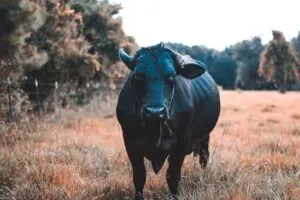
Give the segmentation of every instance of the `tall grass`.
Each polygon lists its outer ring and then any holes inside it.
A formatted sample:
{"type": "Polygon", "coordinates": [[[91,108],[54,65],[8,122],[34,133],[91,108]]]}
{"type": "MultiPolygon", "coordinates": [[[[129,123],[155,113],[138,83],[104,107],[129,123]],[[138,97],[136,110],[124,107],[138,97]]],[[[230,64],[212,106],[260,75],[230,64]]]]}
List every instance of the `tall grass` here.
{"type": "MultiPolygon", "coordinates": [[[[222,108],[220,120],[216,128],[212,133],[210,145],[210,159],[206,170],[200,168],[197,158],[189,156],[185,159],[180,187],[180,198],[188,200],[199,199],[218,200],[283,199],[300,200],[300,118],[298,117],[300,108],[300,95],[296,93],[281,95],[275,92],[234,92],[222,91],[222,108]]],[[[134,188],[132,183],[131,168],[123,144],[122,134],[115,117],[103,118],[85,113],[75,118],[65,119],[60,123],[47,120],[34,120],[29,124],[7,125],[0,134],[0,199],[76,199],[132,199],[134,195],[134,188]]],[[[162,172],[157,175],[153,173],[150,162],[145,161],[147,169],[147,181],[145,187],[145,195],[147,199],[163,199],[167,191],[167,185],[165,179],[167,162],[163,168],[162,172]]]]}

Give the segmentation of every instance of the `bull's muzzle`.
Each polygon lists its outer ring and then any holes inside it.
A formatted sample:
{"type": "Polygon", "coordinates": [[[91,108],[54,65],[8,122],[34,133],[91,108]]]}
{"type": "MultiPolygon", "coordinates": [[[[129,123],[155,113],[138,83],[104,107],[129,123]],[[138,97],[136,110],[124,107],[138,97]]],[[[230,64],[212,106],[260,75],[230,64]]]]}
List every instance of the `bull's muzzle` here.
{"type": "Polygon", "coordinates": [[[167,110],[165,106],[145,106],[145,108],[143,110],[143,118],[146,120],[153,120],[162,121],[166,119],[167,119],[167,110]]]}

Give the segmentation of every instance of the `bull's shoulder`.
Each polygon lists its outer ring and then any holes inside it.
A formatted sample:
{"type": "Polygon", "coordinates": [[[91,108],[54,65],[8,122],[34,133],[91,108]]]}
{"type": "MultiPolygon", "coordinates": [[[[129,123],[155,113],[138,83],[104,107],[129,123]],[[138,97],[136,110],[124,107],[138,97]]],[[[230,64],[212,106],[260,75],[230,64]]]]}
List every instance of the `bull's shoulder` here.
{"type": "Polygon", "coordinates": [[[118,121],[122,124],[127,123],[133,120],[134,118],[134,104],[132,94],[130,88],[130,82],[129,78],[128,78],[120,92],[118,98],[116,109],[116,113],[118,121]]]}
{"type": "Polygon", "coordinates": [[[217,86],[215,82],[208,72],[205,72],[204,74],[197,78],[193,79],[192,80],[181,77],[178,80],[176,86],[176,94],[178,101],[183,101],[184,104],[192,105],[198,102],[210,100],[216,98],[218,98],[219,94],[217,86]]]}
{"type": "Polygon", "coordinates": [[[214,100],[217,98],[219,98],[219,92],[216,84],[214,80],[208,72],[206,72],[201,76],[191,81],[192,86],[191,87],[191,92],[194,99],[198,101],[207,101],[214,100]]]}
{"type": "Polygon", "coordinates": [[[176,112],[188,112],[193,106],[193,99],[192,95],[191,90],[192,85],[190,80],[187,79],[180,76],[178,76],[176,80],[174,95],[172,105],[176,108],[176,112]]]}

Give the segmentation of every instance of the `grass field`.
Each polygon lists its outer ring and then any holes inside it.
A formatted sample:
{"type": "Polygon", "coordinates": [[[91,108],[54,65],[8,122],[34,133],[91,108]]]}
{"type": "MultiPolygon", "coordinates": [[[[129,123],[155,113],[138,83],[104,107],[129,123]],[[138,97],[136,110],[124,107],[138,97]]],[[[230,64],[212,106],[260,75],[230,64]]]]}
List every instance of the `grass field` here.
{"type": "MultiPolygon", "coordinates": [[[[182,179],[180,189],[181,199],[190,200],[204,199],[213,200],[232,200],[269,199],[300,200],[300,93],[290,92],[284,95],[274,92],[239,92],[221,91],[222,106],[220,118],[216,128],[212,133],[210,145],[210,161],[205,171],[199,167],[198,160],[188,155],[182,169],[182,179]]],[[[132,199],[134,195],[134,188],[131,179],[131,167],[124,148],[120,128],[115,117],[103,118],[80,115],[71,119],[64,119],[59,123],[46,120],[38,121],[34,120],[28,125],[10,125],[0,130],[0,199],[37,199],[132,199]]],[[[165,180],[166,162],[162,171],[157,176],[153,172],[147,160],[147,180],[145,188],[145,195],[147,199],[162,199],[168,188],[165,180]]]]}

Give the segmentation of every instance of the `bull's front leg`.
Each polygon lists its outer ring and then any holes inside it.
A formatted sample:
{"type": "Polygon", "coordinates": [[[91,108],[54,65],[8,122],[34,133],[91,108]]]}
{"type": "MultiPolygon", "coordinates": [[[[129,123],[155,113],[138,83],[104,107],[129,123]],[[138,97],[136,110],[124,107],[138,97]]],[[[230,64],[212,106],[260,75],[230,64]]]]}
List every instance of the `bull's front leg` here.
{"type": "Polygon", "coordinates": [[[185,157],[185,153],[182,151],[181,151],[178,149],[171,153],[170,157],[169,158],[169,166],[167,170],[167,174],[166,177],[170,193],[175,198],[177,198],[178,192],[178,188],[179,182],[181,178],[181,170],[183,162],[185,157]]]}
{"type": "Polygon", "coordinates": [[[144,163],[144,158],[135,147],[134,147],[132,142],[128,141],[125,140],[125,145],[128,156],[132,166],[133,177],[133,181],[135,188],[135,200],[144,200],[143,195],[143,191],[146,179],[146,171],[144,163]]]}

